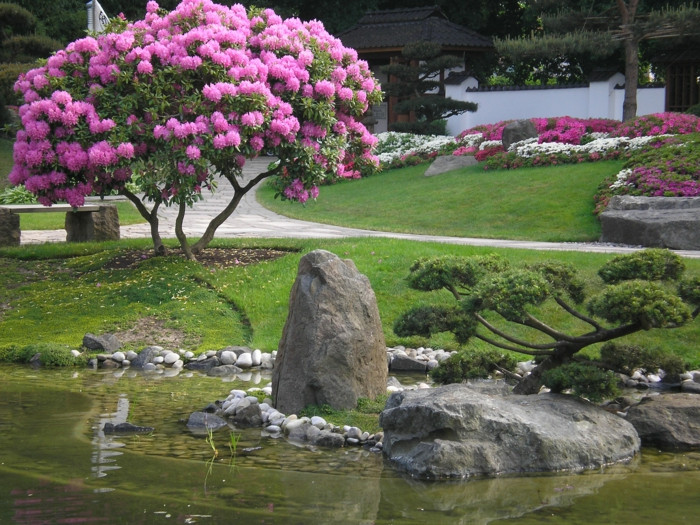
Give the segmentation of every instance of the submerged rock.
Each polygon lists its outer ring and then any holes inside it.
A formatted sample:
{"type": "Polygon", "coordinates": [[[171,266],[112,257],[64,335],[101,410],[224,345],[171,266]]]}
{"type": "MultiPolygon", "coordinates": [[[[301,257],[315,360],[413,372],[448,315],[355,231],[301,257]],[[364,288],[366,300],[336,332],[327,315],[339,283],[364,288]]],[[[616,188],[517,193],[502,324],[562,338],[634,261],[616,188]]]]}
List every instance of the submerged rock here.
{"type": "Polygon", "coordinates": [[[108,422],[104,424],[103,431],[106,434],[113,434],[117,433],[121,434],[132,433],[149,433],[154,431],[154,427],[139,426],[126,422],[115,424],[108,422]]]}
{"type": "Polygon", "coordinates": [[[214,431],[226,426],[229,424],[222,418],[214,414],[199,411],[191,414],[187,422],[187,427],[191,430],[204,432],[210,430],[214,431]]]}

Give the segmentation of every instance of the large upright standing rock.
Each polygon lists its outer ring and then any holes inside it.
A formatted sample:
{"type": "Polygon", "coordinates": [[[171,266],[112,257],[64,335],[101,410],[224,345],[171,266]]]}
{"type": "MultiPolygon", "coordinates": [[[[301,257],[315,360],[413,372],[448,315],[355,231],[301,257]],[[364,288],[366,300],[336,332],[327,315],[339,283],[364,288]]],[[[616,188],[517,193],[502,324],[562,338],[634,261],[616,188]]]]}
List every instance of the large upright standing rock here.
{"type": "Polygon", "coordinates": [[[308,405],[329,405],[336,409],[355,409],[358,398],[373,398],[386,391],[387,379],[386,347],[375,296],[368,279],[359,272],[351,260],[343,260],[328,251],[318,250],[309,253],[300,260],[297,277],[290,294],[289,313],[278,349],[272,381],[272,395],[275,406],[279,411],[288,414],[295,413],[308,405]]]}

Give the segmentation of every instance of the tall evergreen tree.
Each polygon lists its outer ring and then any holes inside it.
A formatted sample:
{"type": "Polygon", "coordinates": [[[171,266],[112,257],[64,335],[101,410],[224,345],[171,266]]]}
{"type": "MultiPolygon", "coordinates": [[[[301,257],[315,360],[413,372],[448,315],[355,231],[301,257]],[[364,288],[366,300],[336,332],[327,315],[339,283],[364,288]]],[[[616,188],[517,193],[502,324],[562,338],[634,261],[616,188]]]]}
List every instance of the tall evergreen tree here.
{"type": "Polygon", "coordinates": [[[392,124],[392,130],[420,134],[444,134],[445,130],[440,121],[467,111],[476,111],[477,107],[474,103],[454,100],[445,96],[445,75],[447,70],[462,65],[462,60],[457,56],[442,54],[441,44],[423,41],[407,44],[401,52],[405,62],[392,64],[383,68],[384,72],[395,77],[398,81],[389,83],[384,86],[387,95],[398,97],[399,101],[393,108],[398,114],[407,114],[412,116],[409,122],[400,122],[392,124]]]}

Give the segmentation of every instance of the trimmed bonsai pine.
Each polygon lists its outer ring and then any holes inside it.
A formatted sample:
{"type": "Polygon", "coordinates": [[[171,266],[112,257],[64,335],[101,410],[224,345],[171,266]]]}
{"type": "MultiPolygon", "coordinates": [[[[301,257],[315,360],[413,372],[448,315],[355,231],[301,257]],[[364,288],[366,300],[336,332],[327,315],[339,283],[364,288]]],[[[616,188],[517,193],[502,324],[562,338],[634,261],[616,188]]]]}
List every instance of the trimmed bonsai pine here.
{"type": "MultiPolygon", "coordinates": [[[[539,363],[530,374],[521,379],[514,389],[514,393],[529,394],[538,392],[548,372],[564,366],[560,373],[548,375],[559,387],[577,389],[576,376],[592,384],[598,381],[607,385],[605,377],[583,372],[570,364],[575,363],[599,369],[620,371],[608,349],[608,362],[592,362],[579,354],[584,348],[645,330],[679,327],[695,319],[700,311],[700,277],[682,279],[685,264],[679,256],[667,250],[649,249],[630,254],[615,256],[597,272],[604,284],[600,291],[588,298],[585,286],[573,266],[556,262],[548,262],[515,268],[500,256],[442,257],[417,260],[411,267],[408,281],[411,288],[427,292],[445,289],[456,299],[452,304],[415,307],[396,320],[394,331],[399,336],[429,336],[434,333],[451,332],[461,345],[475,338],[501,349],[536,357],[539,363]],[[560,317],[562,312],[574,320],[575,331],[559,329],[545,316],[560,317]]],[[[583,395],[596,397],[590,388],[582,386],[578,391],[583,395]]]]}

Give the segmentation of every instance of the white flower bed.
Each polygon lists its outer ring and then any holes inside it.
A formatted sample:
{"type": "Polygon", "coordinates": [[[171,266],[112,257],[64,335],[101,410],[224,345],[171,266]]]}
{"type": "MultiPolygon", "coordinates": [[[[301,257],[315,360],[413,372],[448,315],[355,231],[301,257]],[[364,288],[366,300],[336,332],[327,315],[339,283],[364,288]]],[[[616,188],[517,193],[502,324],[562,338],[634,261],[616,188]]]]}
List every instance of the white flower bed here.
{"type": "Polygon", "coordinates": [[[437,151],[445,145],[454,143],[454,137],[438,135],[417,135],[408,133],[388,132],[376,134],[378,141],[375,153],[378,157],[381,163],[389,163],[396,159],[411,153],[429,153],[437,151]]]}
{"type": "Polygon", "coordinates": [[[629,150],[638,149],[644,146],[650,142],[667,135],[631,138],[625,137],[608,137],[601,134],[595,134],[604,136],[595,139],[587,144],[579,145],[566,144],[554,142],[540,144],[533,141],[529,142],[525,141],[520,142],[513,145],[510,151],[514,152],[519,156],[527,158],[543,154],[589,153],[603,153],[614,150],[622,149],[629,150]]]}

